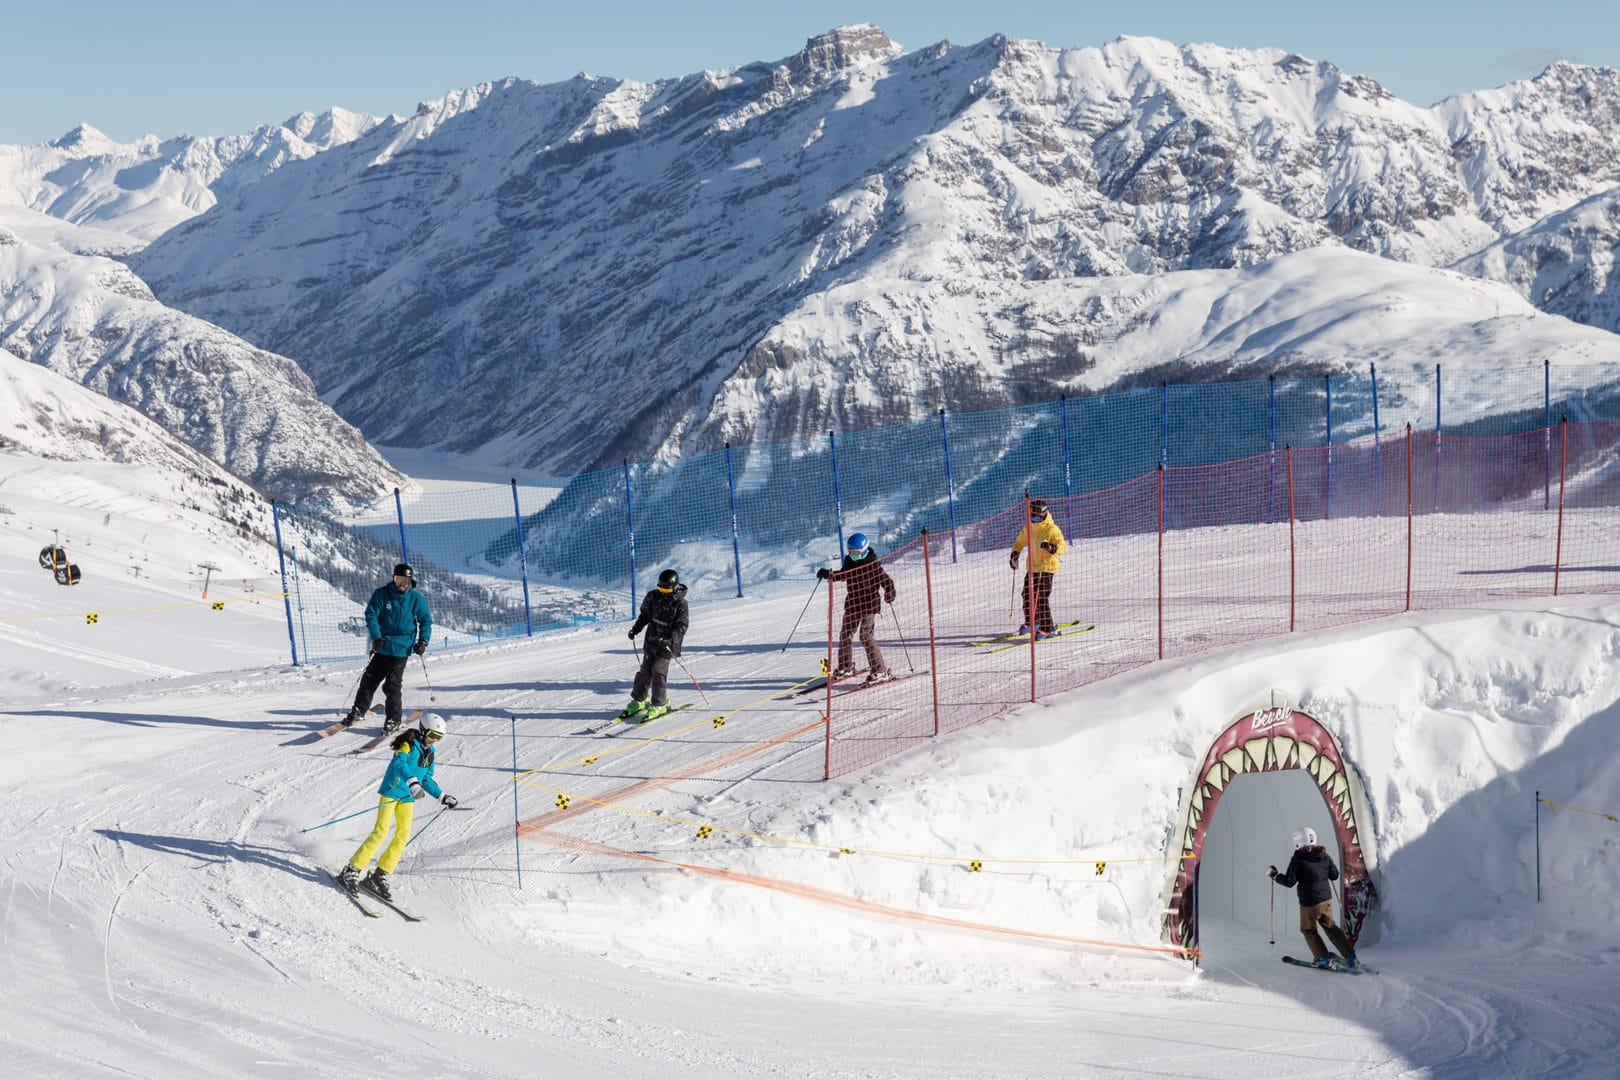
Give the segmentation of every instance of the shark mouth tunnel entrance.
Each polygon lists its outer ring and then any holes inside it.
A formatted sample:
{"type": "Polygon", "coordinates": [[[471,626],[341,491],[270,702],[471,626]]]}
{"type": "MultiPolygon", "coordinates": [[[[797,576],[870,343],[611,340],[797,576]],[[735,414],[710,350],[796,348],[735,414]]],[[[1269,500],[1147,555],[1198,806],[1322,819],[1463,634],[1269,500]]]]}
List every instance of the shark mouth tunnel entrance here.
{"type": "MultiPolygon", "coordinates": [[[[1243,712],[1212,743],[1184,795],[1170,843],[1170,854],[1181,856],[1165,891],[1163,937],[1171,946],[1200,950],[1200,916],[1266,926],[1272,900],[1266,866],[1285,867],[1295,827],[1309,825],[1341,868],[1336,915],[1350,940],[1376,941],[1376,848],[1362,782],[1331,731],[1275,690],[1243,712]]],[[[1280,888],[1276,899],[1289,935],[1296,934],[1297,902],[1290,888],[1284,908],[1280,888]]]]}

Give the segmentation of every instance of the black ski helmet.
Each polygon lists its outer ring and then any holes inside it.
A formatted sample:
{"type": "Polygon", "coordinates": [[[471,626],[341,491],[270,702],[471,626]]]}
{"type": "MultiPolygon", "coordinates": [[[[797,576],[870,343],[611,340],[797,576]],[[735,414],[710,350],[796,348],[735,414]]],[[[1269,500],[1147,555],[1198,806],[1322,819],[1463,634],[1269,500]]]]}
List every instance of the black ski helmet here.
{"type": "Polygon", "coordinates": [[[1045,499],[1032,499],[1029,505],[1030,517],[1031,521],[1037,522],[1046,519],[1048,512],[1048,505],[1045,499]]]}
{"type": "Polygon", "coordinates": [[[414,573],[412,567],[406,563],[400,563],[393,568],[393,576],[402,576],[414,582],[414,573]]]}
{"type": "Polygon", "coordinates": [[[670,568],[662,571],[659,576],[658,581],[658,588],[662,590],[673,590],[679,583],[679,577],[676,569],[670,568]]]}

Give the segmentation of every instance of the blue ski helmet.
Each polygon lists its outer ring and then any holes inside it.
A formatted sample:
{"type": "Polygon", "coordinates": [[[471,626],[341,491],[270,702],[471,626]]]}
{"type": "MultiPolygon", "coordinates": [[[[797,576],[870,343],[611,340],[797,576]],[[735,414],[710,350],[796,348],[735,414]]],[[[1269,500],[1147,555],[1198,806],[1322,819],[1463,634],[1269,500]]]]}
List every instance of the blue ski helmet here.
{"type": "Polygon", "coordinates": [[[863,533],[856,532],[848,537],[847,545],[850,552],[854,553],[866,550],[868,546],[868,537],[863,533]]]}

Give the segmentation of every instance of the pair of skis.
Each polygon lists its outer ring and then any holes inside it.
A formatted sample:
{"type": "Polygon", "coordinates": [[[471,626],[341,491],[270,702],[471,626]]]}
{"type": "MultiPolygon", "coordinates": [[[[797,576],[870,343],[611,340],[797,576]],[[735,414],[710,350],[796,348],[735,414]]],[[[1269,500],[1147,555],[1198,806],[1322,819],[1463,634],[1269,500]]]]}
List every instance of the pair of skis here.
{"type": "MultiPolygon", "coordinates": [[[[1020,634],[1012,634],[994,638],[978,640],[967,642],[971,647],[982,649],[987,655],[1029,645],[1031,641],[1031,635],[1027,632],[1020,634]]],[[[1055,632],[1040,636],[1036,642],[1041,643],[1059,638],[1076,636],[1095,630],[1095,624],[1083,624],[1078,620],[1056,625],[1055,632]]]]}
{"type": "Polygon", "coordinates": [[[690,708],[692,703],[688,702],[680,705],[672,705],[659,717],[651,718],[645,717],[645,711],[634,713],[621,712],[608,720],[596,723],[575,734],[581,735],[592,735],[605,733],[607,737],[615,737],[632,728],[641,726],[661,718],[690,708]]]}
{"type": "Polygon", "coordinates": [[[372,899],[391,908],[408,922],[424,922],[425,918],[406,909],[393,900],[381,896],[362,884],[356,891],[351,891],[342,883],[340,873],[328,871],[335,886],[354,903],[357,908],[369,918],[381,918],[380,913],[360,897],[360,890],[364,891],[367,899],[372,899]]]}
{"type": "Polygon", "coordinates": [[[1368,968],[1359,961],[1355,967],[1346,967],[1338,957],[1330,957],[1330,966],[1323,968],[1319,967],[1312,961],[1285,956],[1281,958],[1284,963],[1321,971],[1349,974],[1377,974],[1374,970],[1368,968]]]}
{"type": "MultiPolygon", "coordinates": [[[[869,681],[863,680],[857,683],[850,684],[850,680],[861,674],[865,669],[853,673],[847,680],[840,680],[836,685],[832,696],[836,698],[900,682],[927,673],[928,669],[900,674],[891,672],[888,677],[869,681]]],[[[825,690],[829,679],[823,679],[796,692],[791,696],[798,697],[807,696],[825,690]]]]}
{"type": "MultiPolygon", "coordinates": [[[[400,726],[391,731],[386,729],[357,748],[351,751],[352,754],[363,754],[373,749],[399,732],[415,725],[424,714],[424,710],[417,709],[408,714],[402,721],[400,726]]],[[[319,737],[326,738],[345,730],[353,730],[340,722],[316,732],[319,737]]],[[[378,707],[374,707],[373,711],[377,711],[378,707]]]]}

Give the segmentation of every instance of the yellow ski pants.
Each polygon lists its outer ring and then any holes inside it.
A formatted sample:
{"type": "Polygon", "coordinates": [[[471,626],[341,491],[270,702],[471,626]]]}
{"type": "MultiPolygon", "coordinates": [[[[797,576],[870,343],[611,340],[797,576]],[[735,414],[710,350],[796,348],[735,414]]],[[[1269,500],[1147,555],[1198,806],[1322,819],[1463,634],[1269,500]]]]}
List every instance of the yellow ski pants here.
{"type": "Polygon", "coordinates": [[[409,800],[397,800],[380,796],[377,818],[373,829],[349,861],[350,865],[365,870],[393,824],[394,835],[378,860],[377,867],[387,873],[392,873],[399,862],[409,838],[415,803],[409,800]]]}

